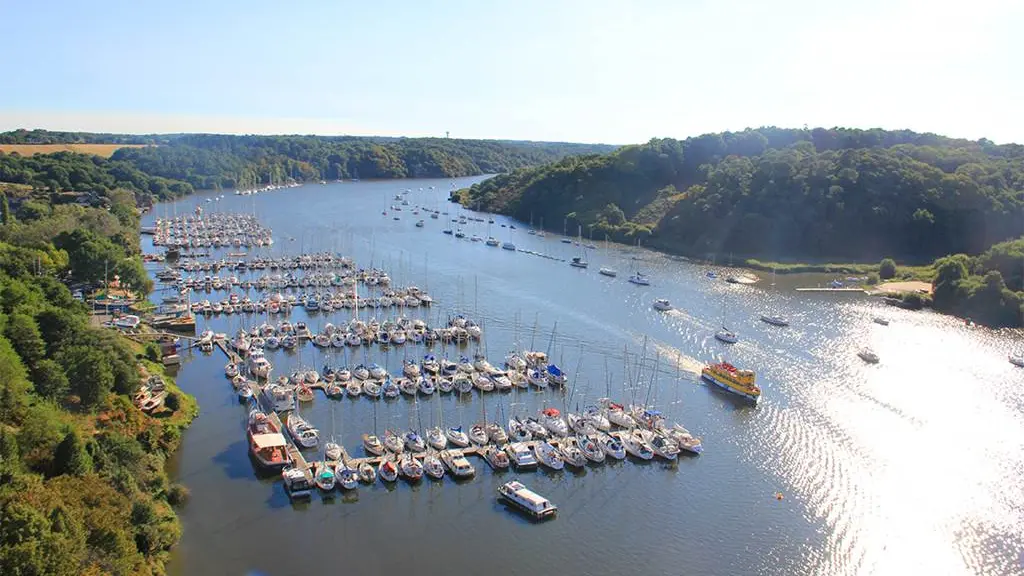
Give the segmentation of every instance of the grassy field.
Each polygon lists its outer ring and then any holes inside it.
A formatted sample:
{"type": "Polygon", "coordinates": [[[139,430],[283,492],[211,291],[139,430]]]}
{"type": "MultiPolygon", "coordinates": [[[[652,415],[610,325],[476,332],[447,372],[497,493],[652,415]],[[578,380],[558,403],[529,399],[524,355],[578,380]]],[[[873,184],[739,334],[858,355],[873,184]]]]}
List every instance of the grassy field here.
{"type": "Polygon", "coordinates": [[[15,152],[23,156],[29,156],[37,154],[46,154],[67,151],[104,157],[110,157],[117,149],[125,147],[141,147],[145,145],[107,144],[0,144],[0,151],[8,154],[15,152]]]}

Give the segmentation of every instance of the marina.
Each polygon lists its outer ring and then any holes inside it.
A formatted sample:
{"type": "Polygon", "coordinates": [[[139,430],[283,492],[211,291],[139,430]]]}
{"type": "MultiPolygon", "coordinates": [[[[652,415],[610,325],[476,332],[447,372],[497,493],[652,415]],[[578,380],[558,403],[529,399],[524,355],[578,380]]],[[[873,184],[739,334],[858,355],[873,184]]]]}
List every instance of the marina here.
{"type": "MultiPolygon", "coordinates": [[[[533,550],[532,559],[470,555],[453,560],[450,569],[469,572],[484,561],[506,562],[520,573],[566,562],[593,574],[627,571],[644,561],[655,571],[671,573],[684,561],[691,570],[709,573],[806,573],[805,564],[830,573],[857,573],[844,547],[872,556],[866,527],[882,517],[875,503],[888,496],[868,488],[880,477],[932,474],[933,492],[963,489],[927,447],[929,435],[950,425],[950,402],[963,406],[982,390],[970,386],[908,401],[907,373],[938,382],[959,375],[965,382],[1017,377],[1003,338],[933,314],[913,313],[855,293],[836,301],[761,283],[732,283],[707,276],[708,268],[621,245],[586,252],[589,270],[566,265],[583,250],[552,235],[529,234],[523,223],[481,213],[461,224],[464,242],[441,232],[460,208],[444,202],[450,181],[410,184],[399,222],[380,210],[395,194],[394,183],[369,181],[271,191],[247,198],[227,194],[214,209],[253,213],[272,234],[272,246],[203,248],[209,255],[150,263],[150,270],[167,278],[153,299],[183,300],[195,322],[196,346],[181,348],[176,380],[203,408],[172,465],[172,476],[190,487],[193,499],[181,515],[186,529],[170,573],[265,571],[288,574],[295,567],[270,550],[284,541],[313,562],[330,562],[340,550],[358,572],[413,569],[400,558],[358,554],[383,533],[420,552],[449,545],[455,532],[470,546],[489,550],[495,534],[505,534],[533,550]],[[278,419],[293,472],[261,470],[250,454],[245,437],[250,401],[278,419]],[[558,521],[536,523],[496,501],[498,487],[515,479],[558,506],[558,521]],[[758,403],[700,378],[703,368],[721,362],[756,373],[758,403]],[[394,341],[395,331],[418,320],[429,334],[460,317],[480,327],[480,339],[419,341],[394,341]],[[231,346],[242,331],[248,344],[261,337],[267,377],[250,374],[249,359],[231,346]],[[373,306],[372,299],[417,286],[431,297],[430,305],[373,306]],[[531,378],[511,353],[543,352],[558,371],[551,382],[545,369],[531,378]],[[318,431],[318,447],[300,449],[286,429],[291,413],[318,431]],[[468,391],[424,375],[446,361],[468,377],[468,391]],[[784,561],[770,561],[723,534],[749,533],[762,550],[785,551],[784,561]],[[912,421],[914,451],[880,440],[883,431],[904,434],[912,421]],[[531,436],[548,422],[567,436],[542,443],[531,436]],[[252,302],[253,312],[223,312],[232,295],[252,302]],[[219,552],[224,546],[250,547],[255,540],[265,544],[239,558],[219,552]],[[734,345],[714,339],[722,323],[722,300],[734,345]],[[346,217],[327,217],[334,193],[345,200],[346,217]],[[869,346],[884,359],[873,366],[858,358],[855,351],[869,346]],[[450,215],[409,217],[407,211],[436,205],[450,215]],[[569,558],[563,541],[603,552],[569,558]],[[285,387],[279,413],[262,388],[285,387]],[[618,523],[651,525],[644,536],[617,529],[618,523]],[[381,455],[366,452],[362,435],[379,437],[381,455]],[[837,518],[815,502],[848,502],[837,518]],[[343,343],[359,322],[366,326],[357,346],[343,343]],[[830,553],[823,565],[792,545],[830,553]],[[357,278],[361,270],[391,283],[373,286],[357,278]],[[516,250],[500,250],[472,236],[513,244],[516,250]],[[209,299],[211,311],[191,313],[191,304],[209,299]],[[672,562],[660,561],[655,549],[673,549],[672,562]],[[328,347],[313,342],[333,324],[328,347]],[[648,434],[647,422],[661,417],[659,434],[648,434]],[[378,324],[376,339],[363,342],[373,320],[378,324]],[[270,297],[279,294],[277,314],[267,312],[270,297]],[[636,255],[644,284],[627,282],[637,271],[636,255]],[[311,264],[315,254],[332,256],[324,265],[311,264]],[[600,268],[623,271],[617,278],[597,273],[600,268]],[[299,323],[313,336],[299,344],[299,323]],[[699,440],[699,456],[682,447],[699,440]],[[280,345],[287,336],[296,336],[294,348],[280,345]],[[289,263],[307,256],[306,269],[289,263]],[[526,374],[523,388],[512,374],[526,374]],[[335,308],[334,299],[355,303],[335,308]]],[[[922,536],[921,543],[900,541],[899,557],[916,558],[923,546],[934,550],[935,509],[914,507],[913,513],[886,520],[922,536]]],[[[1013,458],[1005,441],[984,446],[985,458],[1013,458]]],[[[209,206],[200,196],[178,202],[177,214],[193,214],[195,205],[209,206]]],[[[999,473],[963,450],[986,478],[999,473]]],[[[969,420],[981,430],[994,416],[969,420]]],[[[162,206],[153,210],[152,219],[174,212],[162,206]]]]}

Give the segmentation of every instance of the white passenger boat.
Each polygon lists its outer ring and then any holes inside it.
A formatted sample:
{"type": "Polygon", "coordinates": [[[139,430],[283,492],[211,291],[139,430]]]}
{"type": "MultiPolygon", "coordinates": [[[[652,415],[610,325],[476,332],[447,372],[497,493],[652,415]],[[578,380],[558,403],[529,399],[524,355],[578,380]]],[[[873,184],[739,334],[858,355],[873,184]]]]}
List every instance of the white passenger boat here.
{"type": "Polygon", "coordinates": [[[537,467],[537,459],[528,445],[524,442],[509,442],[504,448],[513,465],[518,469],[532,469],[537,467]]]}
{"type": "Polygon", "coordinates": [[[439,452],[438,456],[448,469],[452,476],[459,478],[465,478],[472,477],[475,473],[475,469],[459,450],[447,450],[439,452]]]}
{"type": "Polygon", "coordinates": [[[543,519],[553,517],[557,512],[557,507],[545,498],[528,489],[518,481],[512,481],[499,486],[498,491],[501,498],[536,519],[543,519]]]}

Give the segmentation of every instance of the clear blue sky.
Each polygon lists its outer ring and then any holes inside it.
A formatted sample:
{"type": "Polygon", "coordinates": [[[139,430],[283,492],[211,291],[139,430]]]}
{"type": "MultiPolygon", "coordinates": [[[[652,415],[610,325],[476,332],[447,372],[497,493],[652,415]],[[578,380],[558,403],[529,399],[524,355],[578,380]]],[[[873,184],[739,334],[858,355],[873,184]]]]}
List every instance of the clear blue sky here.
{"type": "Polygon", "coordinates": [[[963,137],[1024,142],[1024,0],[791,0],[461,1],[313,0],[37,1],[0,0],[0,41],[4,50],[0,87],[0,131],[17,127],[122,132],[192,132],[426,135],[620,143],[766,125],[907,128],[963,137]]]}

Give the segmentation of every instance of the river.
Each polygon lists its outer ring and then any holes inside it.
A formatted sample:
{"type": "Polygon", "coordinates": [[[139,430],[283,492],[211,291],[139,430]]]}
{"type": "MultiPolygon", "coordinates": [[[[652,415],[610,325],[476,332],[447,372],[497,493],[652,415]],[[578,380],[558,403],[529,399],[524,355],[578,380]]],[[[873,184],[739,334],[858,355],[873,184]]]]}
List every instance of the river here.
{"type": "MultiPolygon", "coordinates": [[[[336,435],[353,453],[360,453],[359,436],[375,426],[402,429],[436,421],[472,423],[485,415],[533,414],[545,405],[573,410],[604,396],[648,401],[704,439],[705,453],[673,463],[620,461],[575,472],[494,473],[479,459],[473,481],[361,486],[352,494],[292,506],[279,482],[258,478],[246,453],[244,413],[223,373],[224,355],[189,354],[177,377],[180,387],[197,397],[202,410],[170,464],[174,480],[191,488],[191,499],[181,513],[185,533],[169,567],[172,574],[450,573],[699,574],[1019,574],[1024,538],[1024,373],[1005,358],[1021,336],[965,326],[954,318],[887,307],[860,295],[796,293],[788,282],[736,285],[705,277],[706,267],[644,250],[596,243],[587,271],[566,264],[581,248],[527,233],[528,225],[501,217],[466,227],[467,235],[491,236],[558,259],[502,250],[440,233],[447,221],[385,210],[405,188],[411,204],[455,212],[459,207],[446,201],[452,180],[406,180],[310,185],[251,196],[200,194],[156,207],[143,221],[195,209],[255,212],[275,233],[270,255],[329,249],[353,256],[360,266],[384,266],[398,286],[415,284],[430,291],[437,304],[408,313],[433,322],[461,312],[484,323],[483,349],[496,365],[514,345],[544,350],[571,376],[575,389],[433,398],[413,401],[329,400],[321,394],[301,411],[327,436],[336,435]],[[753,408],[699,382],[701,364],[719,357],[756,370],[764,392],[761,404],[753,408]],[[516,477],[560,506],[557,520],[535,525],[506,510],[494,499],[497,485],[516,477]],[[712,338],[724,312],[741,341],[730,347],[712,338]],[[650,276],[652,286],[638,288],[625,280],[636,264],[650,276]],[[786,315],[793,325],[779,329],[758,320],[767,311],[786,315]],[[882,357],[878,365],[864,364],[855,353],[868,345],[882,357]],[[677,310],[662,314],[651,307],[654,298],[668,298],[677,310]],[[597,274],[605,264],[619,270],[617,279],[597,274]],[[891,318],[889,327],[872,323],[875,314],[891,318]]],[[[298,353],[269,352],[278,375],[299,367],[377,361],[398,373],[403,357],[422,358],[424,347],[407,345],[384,352],[377,348],[320,353],[309,345],[298,353]]],[[[242,317],[200,318],[200,328],[234,333],[242,317]]],[[[349,319],[351,310],[307,318],[311,328],[349,319]]],[[[476,350],[472,347],[434,350],[453,357],[476,350]]],[[[482,178],[457,180],[460,187],[482,178]]]]}

